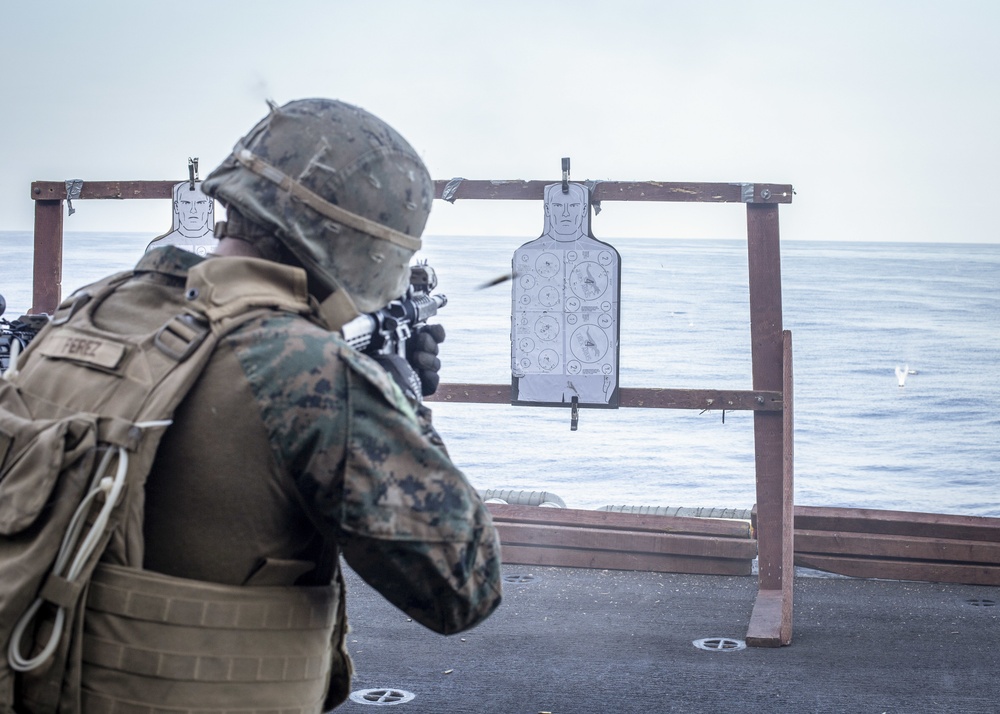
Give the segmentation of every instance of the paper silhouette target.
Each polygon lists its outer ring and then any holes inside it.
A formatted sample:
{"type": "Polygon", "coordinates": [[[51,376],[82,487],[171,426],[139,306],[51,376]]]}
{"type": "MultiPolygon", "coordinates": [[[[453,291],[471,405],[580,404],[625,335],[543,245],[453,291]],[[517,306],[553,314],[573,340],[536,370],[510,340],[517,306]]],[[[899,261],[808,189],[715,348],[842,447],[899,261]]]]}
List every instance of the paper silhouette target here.
{"type": "Polygon", "coordinates": [[[512,262],[512,403],[517,404],[544,405],[570,405],[576,396],[579,406],[614,408],[619,406],[619,335],[621,262],[619,254],[612,246],[591,236],[589,191],[583,184],[568,183],[566,193],[561,183],[546,185],[544,194],[545,230],[540,237],[523,245],[515,251],[512,262]]]}
{"type": "Polygon", "coordinates": [[[146,250],[171,245],[193,252],[203,257],[212,251],[216,243],[214,235],[214,201],[201,191],[201,181],[196,181],[193,185],[189,180],[173,185],[173,218],[171,231],[152,240],[146,250]]]}

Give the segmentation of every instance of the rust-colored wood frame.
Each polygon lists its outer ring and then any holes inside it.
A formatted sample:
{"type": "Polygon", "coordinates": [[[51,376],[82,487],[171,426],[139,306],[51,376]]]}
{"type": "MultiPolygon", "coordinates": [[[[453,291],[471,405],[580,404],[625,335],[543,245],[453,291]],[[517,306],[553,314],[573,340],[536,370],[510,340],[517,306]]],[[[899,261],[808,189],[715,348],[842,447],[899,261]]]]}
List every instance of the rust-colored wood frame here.
{"type": "MultiPolygon", "coordinates": [[[[621,407],[747,410],[754,411],[754,425],[758,534],[759,591],[748,628],[748,645],[774,647],[791,643],[793,588],[793,483],[791,334],[782,328],[781,286],[778,205],[792,203],[793,187],[781,184],[638,182],[589,182],[592,201],[629,201],[746,203],[747,210],[752,368],[752,390],[621,389],[621,407]]],[[[42,181],[31,183],[31,197],[35,202],[35,221],[32,313],[53,312],[60,301],[63,245],[63,204],[66,199],[66,182],[42,181]]],[[[436,198],[451,200],[543,200],[544,186],[554,181],[508,181],[455,179],[435,182],[436,198]]],[[[83,182],[78,199],[170,199],[173,181],[83,182]]],[[[510,385],[442,384],[433,399],[440,401],[510,403],[510,385]]]]}

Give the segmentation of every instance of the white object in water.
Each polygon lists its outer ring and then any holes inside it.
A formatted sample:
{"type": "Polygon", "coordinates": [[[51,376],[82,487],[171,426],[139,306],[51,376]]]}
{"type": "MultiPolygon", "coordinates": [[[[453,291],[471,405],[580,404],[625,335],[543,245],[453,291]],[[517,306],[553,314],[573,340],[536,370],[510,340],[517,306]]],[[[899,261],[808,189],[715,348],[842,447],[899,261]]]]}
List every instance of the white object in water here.
{"type": "Polygon", "coordinates": [[[907,375],[913,372],[910,372],[908,365],[907,365],[902,368],[898,366],[895,367],[895,373],[897,378],[898,386],[904,388],[907,375]]]}

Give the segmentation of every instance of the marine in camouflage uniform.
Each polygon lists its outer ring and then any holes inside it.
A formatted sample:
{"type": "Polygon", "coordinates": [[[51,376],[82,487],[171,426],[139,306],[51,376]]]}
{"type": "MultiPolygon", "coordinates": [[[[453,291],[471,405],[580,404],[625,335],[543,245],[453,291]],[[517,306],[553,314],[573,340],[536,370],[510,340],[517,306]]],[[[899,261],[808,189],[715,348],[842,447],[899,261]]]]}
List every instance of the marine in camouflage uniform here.
{"type": "MultiPolygon", "coordinates": [[[[85,633],[83,687],[87,693],[89,676],[106,695],[83,700],[102,712],[141,696],[148,711],[225,710],[318,712],[340,703],[348,694],[351,668],[344,644],[346,628],[339,554],[367,582],[416,621],[443,635],[458,632],[482,622],[501,602],[499,542],[485,505],[449,456],[431,424],[430,411],[402,391],[410,365],[382,364],[348,347],[336,330],[359,311],[370,312],[402,294],[433,195],[433,183],[411,148],[393,130],[362,110],[329,100],[302,100],[271,111],[202,186],[227,206],[229,225],[221,229],[220,257],[202,258],[173,247],[150,250],[136,266],[133,277],[102,303],[93,320],[106,330],[149,331],[185,309],[188,270],[204,261],[225,261],[225,277],[211,289],[227,299],[259,289],[262,284],[302,297],[303,315],[281,310],[250,320],[222,339],[194,387],[179,407],[162,441],[146,485],[141,567],[151,575],[140,598],[170,602],[203,597],[197,583],[238,586],[250,596],[279,587],[334,585],[332,609],[337,619],[320,651],[329,691],[294,702],[263,702],[245,686],[217,689],[200,702],[174,702],[174,684],[161,678],[173,644],[156,641],[156,628],[142,635],[144,652],[160,663],[146,671],[119,655],[105,655],[111,634],[85,633]]],[[[423,353],[411,357],[427,392],[436,385],[438,330],[423,338],[423,353]]],[[[196,661],[238,661],[240,646],[206,642],[196,661]]],[[[135,552],[112,543],[105,557],[111,564],[134,566],[135,552]]],[[[272,632],[245,635],[266,641],[272,632]]],[[[97,583],[99,593],[115,584],[97,583]]]]}
{"type": "MultiPolygon", "coordinates": [[[[198,581],[240,585],[318,584],[331,575],[314,565],[330,561],[329,545],[337,545],[350,566],[392,603],[432,630],[447,634],[464,630],[485,618],[499,604],[499,550],[488,512],[461,472],[452,464],[424,406],[416,409],[379,365],[346,345],[339,337],[304,317],[283,313],[252,321],[224,339],[193,391],[180,406],[161,445],[146,487],[145,569],[198,581]]],[[[105,301],[95,317],[104,326],[156,327],[183,308],[186,269],[202,259],[173,247],[151,251],[136,266],[136,278],[105,301]]],[[[287,269],[274,265],[274,282],[285,280],[287,269]]],[[[342,655],[338,665],[341,678],[349,666],[342,655]]]]}

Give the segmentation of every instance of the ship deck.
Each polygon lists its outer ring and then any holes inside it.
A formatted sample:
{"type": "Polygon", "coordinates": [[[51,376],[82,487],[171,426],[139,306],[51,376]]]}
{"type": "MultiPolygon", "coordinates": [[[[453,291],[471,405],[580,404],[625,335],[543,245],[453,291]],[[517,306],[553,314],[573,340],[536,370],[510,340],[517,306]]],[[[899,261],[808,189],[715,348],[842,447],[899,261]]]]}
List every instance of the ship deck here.
{"type": "MultiPolygon", "coordinates": [[[[355,698],[364,690],[389,690],[383,705],[404,694],[415,695],[392,710],[401,713],[595,714],[645,712],[967,712],[1000,712],[1000,652],[997,645],[1000,592],[991,586],[849,578],[796,569],[793,642],[784,648],[740,648],[758,590],[757,576],[727,576],[504,565],[504,603],[487,621],[465,633],[444,638],[408,619],[348,570],[349,649],[357,667],[352,687],[355,698]],[[704,639],[707,650],[694,645],[704,639]]],[[[373,705],[348,700],[338,711],[370,712],[373,705]]]]}

